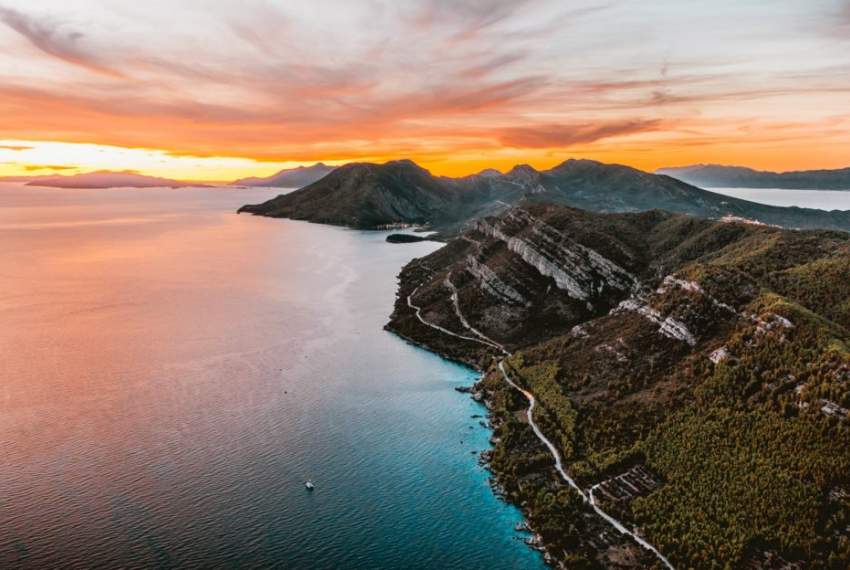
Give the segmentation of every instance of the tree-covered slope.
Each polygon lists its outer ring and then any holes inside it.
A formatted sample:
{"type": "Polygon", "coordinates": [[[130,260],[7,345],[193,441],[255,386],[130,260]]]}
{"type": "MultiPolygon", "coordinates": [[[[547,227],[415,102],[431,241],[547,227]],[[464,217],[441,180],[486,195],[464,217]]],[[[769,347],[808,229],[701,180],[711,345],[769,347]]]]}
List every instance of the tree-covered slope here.
{"type": "Polygon", "coordinates": [[[628,167],[583,160],[570,160],[550,170],[538,171],[527,165],[519,166],[504,174],[489,172],[462,178],[436,177],[410,161],[396,161],[381,165],[365,163],[348,165],[339,168],[320,180],[297,191],[274,198],[262,204],[244,206],[239,211],[274,217],[282,217],[368,229],[400,225],[423,225],[440,231],[445,235],[454,235],[468,222],[496,213],[522,201],[557,203],[599,212],[635,212],[660,209],[711,219],[737,217],[783,227],[806,228],[850,229],[850,212],[767,206],[706,191],[669,177],[651,174],[628,167]]]}
{"type": "Polygon", "coordinates": [[[514,353],[506,362],[513,377],[537,396],[537,423],[558,446],[572,476],[609,511],[641,532],[680,568],[772,568],[799,562],[813,568],[845,568],[850,561],[850,276],[850,235],[842,232],[785,230],[749,224],[715,222],[661,212],[600,215],[557,206],[532,204],[481,220],[440,250],[407,266],[400,277],[400,298],[388,328],[437,351],[490,371],[476,389],[490,404],[497,437],[490,461],[509,497],[521,505],[555,558],[610,568],[645,567],[638,548],[631,544],[632,563],[626,563],[628,547],[573,499],[553,474],[551,459],[522,422],[523,401],[490,365],[496,353],[477,343],[460,341],[423,325],[407,307],[407,294],[428,321],[464,335],[474,331],[504,345],[514,353]]]}

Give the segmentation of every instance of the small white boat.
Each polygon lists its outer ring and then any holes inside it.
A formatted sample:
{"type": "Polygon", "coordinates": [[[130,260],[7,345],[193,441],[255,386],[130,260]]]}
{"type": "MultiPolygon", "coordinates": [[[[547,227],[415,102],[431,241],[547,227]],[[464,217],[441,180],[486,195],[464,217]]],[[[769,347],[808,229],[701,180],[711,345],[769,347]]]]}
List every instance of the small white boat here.
{"type": "Polygon", "coordinates": [[[311,491],[314,490],[314,484],[310,481],[309,480],[305,482],[305,486],[307,490],[311,491]]]}

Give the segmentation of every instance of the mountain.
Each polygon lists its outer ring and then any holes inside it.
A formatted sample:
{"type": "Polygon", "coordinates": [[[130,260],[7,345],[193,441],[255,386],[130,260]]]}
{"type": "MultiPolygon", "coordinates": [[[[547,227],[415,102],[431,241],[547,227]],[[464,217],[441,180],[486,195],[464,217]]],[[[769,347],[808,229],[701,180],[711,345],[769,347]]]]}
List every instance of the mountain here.
{"type": "Polygon", "coordinates": [[[492,168],[488,168],[470,176],[469,178],[479,177],[482,178],[498,178],[503,174],[499,170],[492,168]]]}
{"type": "MultiPolygon", "coordinates": [[[[289,194],[279,196],[260,205],[245,206],[238,211],[276,217],[284,217],[361,228],[373,228],[438,222],[443,225],[464,220],[482,205],[477,193],[459,191],[461,184],[451,179],[437,178],[408,159],[384,164],[357,163],[341,166],[321,180],[289,194]]],[[[479,183],[469,180],[470,186],[479,183]]]]}
{"type": "Polygon", "coordinates": [[[121,172],[105,171],[99,171],[90,173],[71,175],[54,175],[25,178],[19,178],[15,181],[23,182],[31,186],[40,186],[60,188],[102,188],[125,187],[141,188],[156,187],[168,187],[175,188],[204,186],[201,184],[148,176],[128,171],[121,172]]]}
{"type": "Polygon", "coordinates": [[[496,365],[502,359],[508,378],[535,396],[534,421],[558,451],[577,488],[608,514],[639,533],[677,568],[818,568],[850,566],[850,343],[850,233],[829,231],[793,231],[744,223],[711,221],[657,210],[626,214],[597,214],[558,205],[528,203],[476,221],[438,251],[410,263],[401,271],[396,306],[387,328],[417,344],[481,369],[484,376],[470,391],[490,408],[494,449],[486,455],[504,496],[525,512],[537,543],[544,546],[554,568],[661,568],[657,557],[617,530],[589,506],[553,467],[552,454],[527,422],[527,399],[509,385],[496,365]],[[513,353],[505,358],[498,345],[513,353]]]}
{"type": "Polygon", "coordinates": [[[732,187],[829,190],[850,190],[850,168],[831,170],[821,170],[780,172],[761,171],[739,166],[725,166],[708,164],[658,169],[656,173],[667,175],[691,184],[704,187],[732,187]]]}
{"type": "Polygon", "coordinates": [[[261,204],[244,206],[238,211],[274,217],[282,217],[368,229],[404,225],[426,225],[445,234],[455,233],[467,222],[502,210],[523,200],[563,204],[599,212],[632,212],[658,209],[715,219],[732,216],[785,227],[808,228],[850,229],[850,212],[767,206],[706,191],[667,176],[651,174],[625,166],[605,164],[588,160],[569,160],[549,170],[539,171],[527,165],[521,165],[504,174],[492,171],[462,178],[436,177],[408,159],[384,164],[356,163],[340,167],[321,180],[289,194],[279,196],[261,204]]]}
{"type": "Polygon", "coordinates": [[[291,169],[285,169],[271,176],[264,178],[246,178],[235,181],[230,185],[237,186],[268,187],[295,188],[300,188],[313,183],[323,178],[336,168],[322,163],[318,163],[307,167],[301,166],[291,169]]]}

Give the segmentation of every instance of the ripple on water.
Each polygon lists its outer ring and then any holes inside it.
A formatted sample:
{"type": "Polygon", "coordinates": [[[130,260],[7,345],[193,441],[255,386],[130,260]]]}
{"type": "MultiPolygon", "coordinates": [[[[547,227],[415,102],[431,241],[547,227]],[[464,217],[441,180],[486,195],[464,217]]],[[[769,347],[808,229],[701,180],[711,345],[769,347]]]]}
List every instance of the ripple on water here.
{"type": "Polygon", "coordinates": [[[76,193],[5,187],[1,200],[13,208],[0,208],[0,225],[29,224],[3,230],[3,323],[0,334],[4,381],[0,412],[0,567],[41,568],[133,567],[442,568],[448,567],[543,568],[539,556],[514,539],[518,511],[494,499],[473,450],[487,449],[489,433],[469,417],[483,409],[451,388],[474,381],[473,372],[413,347],[381,329],[395,299],[395,276],[406,261],[434,249],[435,244],[386,245],[383,233],[357,232],[310,224],[222,214],[269,196],[266,190],[215,190],[76,193]],[[308,477],[317,483],[317,491],[308,494],[302,485],[308,477]],[[122,224],[87,223],[110,219],[125,220],[122,224]]]}

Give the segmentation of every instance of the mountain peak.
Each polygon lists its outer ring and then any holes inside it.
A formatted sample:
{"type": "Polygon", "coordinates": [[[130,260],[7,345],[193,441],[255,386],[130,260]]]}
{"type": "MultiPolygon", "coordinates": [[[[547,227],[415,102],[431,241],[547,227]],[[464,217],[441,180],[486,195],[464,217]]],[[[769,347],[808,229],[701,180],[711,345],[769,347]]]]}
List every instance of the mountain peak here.
{"type": "Polygon", "coordinates": [[[240,179],[230,183],[235,186],[270,187],[296,188],[308,185],[322,178],[334,170],[336,168],[320,162],[309,166],[302,165],[291,169],[284,169],[268,177],[253,177],[240,179]]]}
{"type": "Polygon", "coordinates": [[[524,164],[519,164],[514,166],[507,174],[530,173],[536,173],[538,172],[535,168],[528,164],[522,163],[524,164]]]}
{"type": "Polygon", "coordinates": [[[381,164],[367,163],[351,164],[339,169],[332,175],[298,191],[275,198],[266,203],[244,207],[242,211],[265,215],[300,219],[365,228],[383,227],[395,224],[424,224],[447,233],[455,231],[465,223],[524,200],[554,202],[597,212],[630,212],[660,209],[701,217],[718,219],[728,215],[788,227],[850,229],[850,213],[836,213],[799,208],[793,209],[767,206],[709,192],[666,176],[658,176],[626,166],[604,164],[596,161],[571,159],[548,171],[540,172],[528,165],[518,165],[502,176],[437,177],[410,160],[399,160],[381,164]]]}
{"type": "Polygon", "coordinates": [[[616,166],[616,165],[603,163],[592,159],[582,159],[570,158],[550,169],[550,171],[556,171],[577,168],[602,168],[616,166]]]}
{"type": "Polygon", "coordinates": [[[418,171],[423,172],[430,173],[428,170],[418,164],[414,161],[410,159],[404,158],[406,159],[399,159],[386,162],[382,166],[393,168],[398,168],[409,169],[418,171]]]}
{"type": "Polygon", "coordinates": [[[500,171],[494,168],[487,168],[473,175],[474,176],[482,177],[487,178],[492,178],[497,177],[503,175],[500,171]]]}
{"type": "Polygon", "coordinates": [[[514,167],[503,176],[510,180],[530,183],[535,181],[540,177],[540,172],[528,164],[519,164],[514,167]]]}

